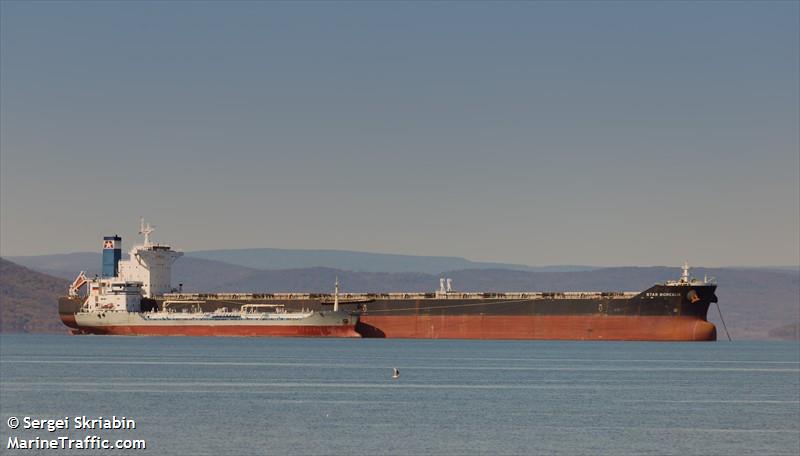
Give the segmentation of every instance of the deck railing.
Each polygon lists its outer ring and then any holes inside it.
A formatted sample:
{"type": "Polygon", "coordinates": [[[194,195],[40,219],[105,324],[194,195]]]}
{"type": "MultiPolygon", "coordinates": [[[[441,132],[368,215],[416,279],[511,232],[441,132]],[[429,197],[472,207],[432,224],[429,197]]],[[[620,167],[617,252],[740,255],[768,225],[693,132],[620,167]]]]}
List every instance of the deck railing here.
{"type": "MultiPolygon", "coordinates": [[[[340,293],[338,299],[343,303],[350,301],[383,300],[467,299],[611,299],[625,299],[635,296],[639,292],[502,292],[468,293],[453,292],[441,293],[340,293]]],[[[168,293],[161,296],[165,299],[178,301],[199,300],[228,300],[241,301],[264,300],[317,300],[328,301],[334,298],[334,294],[316,293],[168,293]]]]}

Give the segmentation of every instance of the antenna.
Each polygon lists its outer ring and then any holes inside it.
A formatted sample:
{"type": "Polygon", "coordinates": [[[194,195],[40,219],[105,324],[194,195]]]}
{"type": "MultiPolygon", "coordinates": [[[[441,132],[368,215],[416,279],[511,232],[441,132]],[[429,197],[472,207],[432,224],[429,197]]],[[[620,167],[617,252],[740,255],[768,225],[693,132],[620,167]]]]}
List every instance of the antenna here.
{"type": "Polygon", "coordinates": [[[140,217],[140,229],[139,234],[144,235],[144,246],[147,247],[151,246],[150,235],[154,230],[154,229],[149,223],[145,224],[144,217],[140,217]]]}

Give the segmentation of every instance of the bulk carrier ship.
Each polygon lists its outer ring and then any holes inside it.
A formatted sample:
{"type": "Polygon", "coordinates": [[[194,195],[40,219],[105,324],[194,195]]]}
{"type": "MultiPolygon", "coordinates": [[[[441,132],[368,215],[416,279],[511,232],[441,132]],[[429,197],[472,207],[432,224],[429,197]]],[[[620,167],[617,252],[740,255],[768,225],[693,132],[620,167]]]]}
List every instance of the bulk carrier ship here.
{"type": "Polygon", "coordinates": [[[439,290],[429,293],[411,292],[389,293],[339,293],[337,280],[334,294],[304,293],[187,293],[170,287],[171,264],[182,254],[165,245],[150,243],[151,228],[142,222],[141,234],[145,237],[144,244],[130,250],[130,260],[121,260],[121,240],[117,235],[104,238],[103,277],[88,280],[82,272],[70,288],[70,295],[58,300],[61,319],[75,333],[145,335],[334,336],[345,337],[495,339],[716,341],[716,327],[706,319],[710,304],[717,302],[713,280],[691,278],[686,263],[680,278],[655,285],[641,292],[560,291],[556,292],[465,293],[454,291],[450,279],[440,279],[439,290]],[[88,295],[79,294],[83,287],[88,287],[88,295]]]}

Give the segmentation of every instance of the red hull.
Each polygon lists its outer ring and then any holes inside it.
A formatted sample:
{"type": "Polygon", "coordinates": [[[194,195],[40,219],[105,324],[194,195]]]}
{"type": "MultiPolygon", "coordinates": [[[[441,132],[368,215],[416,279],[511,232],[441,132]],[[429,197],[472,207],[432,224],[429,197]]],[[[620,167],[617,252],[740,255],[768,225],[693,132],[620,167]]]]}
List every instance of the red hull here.
{"type": "Polygon", "coordinates": [[[231,336],[254,337],[337,337],[346,338],[351,337],[356,338],[361,337],[353,325],[343,326],[258,326],[211,325],[177,326],[155,325],[151,326],[114,326],[92,327],[81,327],[80,332],[86,334],[122,335],[131,336],[231,336]]]}
{"type": "Polygon", "coordinates": [[[716,327],[707,321],[694,317],[626,316],[490,316],[482,315],[430,316],[380,316],[362,315],[357,330],[365,337],[448,339],[510,339],[573,340],[627,340],[660,341],[716,341],[716,327]]]}

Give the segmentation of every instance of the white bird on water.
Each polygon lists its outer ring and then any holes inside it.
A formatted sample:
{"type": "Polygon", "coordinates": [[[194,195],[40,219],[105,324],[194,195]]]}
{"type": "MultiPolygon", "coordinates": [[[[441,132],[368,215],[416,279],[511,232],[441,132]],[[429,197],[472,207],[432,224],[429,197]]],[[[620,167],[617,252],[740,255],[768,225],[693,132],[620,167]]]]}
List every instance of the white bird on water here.
{"type": "Polygon", "coordinates": [[[399,378],[400,374],[400,370],[395,367],[393,370],[392,378],[395,379],[399,378]]]}

